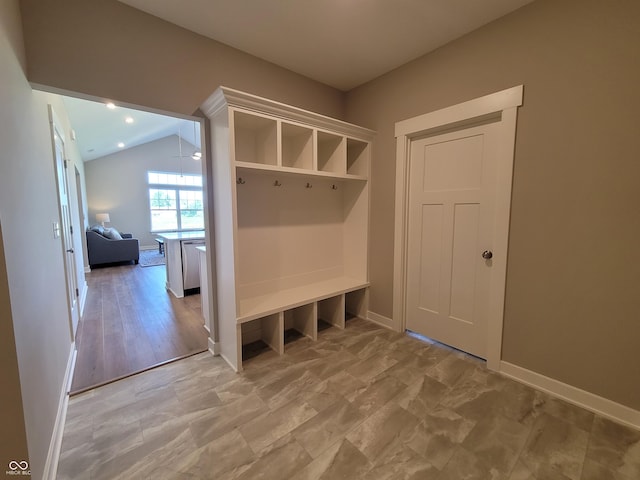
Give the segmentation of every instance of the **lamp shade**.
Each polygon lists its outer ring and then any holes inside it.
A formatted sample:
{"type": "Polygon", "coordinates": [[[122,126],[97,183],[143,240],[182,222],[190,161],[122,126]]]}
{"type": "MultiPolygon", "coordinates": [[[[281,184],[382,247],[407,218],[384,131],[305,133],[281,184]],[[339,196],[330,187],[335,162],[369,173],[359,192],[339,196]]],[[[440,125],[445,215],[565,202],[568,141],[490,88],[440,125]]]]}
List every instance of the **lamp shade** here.
{"type": "Polygon", "coordinates": [[[110,222],[110,217],[109,213],[100,213],[96,214],[96,220],[104,225],[105,222],[110,222]]]}

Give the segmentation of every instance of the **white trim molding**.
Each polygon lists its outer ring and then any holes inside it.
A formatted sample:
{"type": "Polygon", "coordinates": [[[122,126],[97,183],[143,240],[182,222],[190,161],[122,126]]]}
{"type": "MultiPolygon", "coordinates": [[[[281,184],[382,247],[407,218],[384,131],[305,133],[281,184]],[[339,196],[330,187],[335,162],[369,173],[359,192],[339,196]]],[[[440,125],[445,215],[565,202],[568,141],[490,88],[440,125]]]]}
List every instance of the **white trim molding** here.
{"type": "Polygon", "coordinates": [[[201,106],[202,110],[210,119],[219,111],[228,106],[239,107],[249,110],[291,120],[295,120],[301,123],[312,124],[317,127],[326,128],[333,130],[338,129],[348,135],[356,136],[373,137],[376,133],[372,130],[296,107],[223,86],[220,86],[201,106]]]}
{"type": "Polygon", "coordinates": [[[208,339],[208,349],[210,353],[214,356],[219,356],[220,354],[220,343],[215,341],[210,337],[208,339]]]}
{"type": "Polygon", "coordinates": [[[631,408],[573,386],[516,365],[501,360],[500,365],[500,373],[505,376],[578,406],[602,416],[640,431],[640,411],[631,408]]]}
{"type": "Polygon", "coordinates": [[[368,310],[367,315],[367,319],[372,322],[389,329],[394,329],[394,323],[392,319],[368,310]]]}
{"type": "MultiPolygon", "coordinates": [[[[520,85],[511,88],[396,123],[395,129],[396,143],[396,178],[394,256],[393,311],[392,329],[403,332],[406,324],[406,284],[409,175],[409,163],[412,141],[428,134],[458,129],[489,122],[495,122],[499,125],[498,178],[498,187],[496,193],[493,250],[501,252],[501,258],[507,259],[508,235],[509,227],[517,109],[522,103],[524,86],[520,85]]],[[[491,285],[490,312],[488,322],[487,367],[493,371],[500,368],[506,275],[506,261],[499,262],[494,261],[491,276],[491,285]]]]}
{"type": "Polygon", "coordinates": [[[75,343],[72,342],[64,378],[62,384],[60,399],[58,405],[58,410],[46,461],[44,468],[43,479],[50,480],[55,480],[57,475],[57,471],[64,430],[69,399],[69,393],[74,372],[77,355],[77,351],[75,347],[75,343]]]}

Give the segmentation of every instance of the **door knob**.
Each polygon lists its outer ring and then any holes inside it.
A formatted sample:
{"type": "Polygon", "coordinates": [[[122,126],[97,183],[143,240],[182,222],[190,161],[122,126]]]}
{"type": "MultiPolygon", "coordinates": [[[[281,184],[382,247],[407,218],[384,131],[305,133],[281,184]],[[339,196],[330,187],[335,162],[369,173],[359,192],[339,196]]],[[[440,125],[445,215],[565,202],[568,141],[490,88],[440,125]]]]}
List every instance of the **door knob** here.
{"type": "Polygon", "coordinates": [[[492,251],[488,250],[485,250],[482,254],[482,258],[486,260],[490,259],[494,256],[493,255],[492,251]]]}

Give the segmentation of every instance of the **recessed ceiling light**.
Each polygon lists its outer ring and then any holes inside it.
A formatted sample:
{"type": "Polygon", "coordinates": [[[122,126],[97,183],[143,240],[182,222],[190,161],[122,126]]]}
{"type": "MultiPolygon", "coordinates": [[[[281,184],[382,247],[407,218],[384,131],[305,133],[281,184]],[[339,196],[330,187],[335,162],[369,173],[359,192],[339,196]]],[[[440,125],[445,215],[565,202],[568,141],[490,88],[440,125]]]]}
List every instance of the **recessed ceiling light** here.
{"type": "Polygon", "coordinates": [[[129,116],[125,118],[125,122],[128,124],[130,124],[134,123],[134,119],[131,117],[129,116]]]}
{"type": "Polygon", "coordinates": [[[122,142],[120,142],[116,145],[120,148],[124,148],[125,146],[126,145],[122,142]]]}
{"type": "Polygon", "coordinates": [[[106,107],[110,109],[115,109],[116,107],[116,105],[112,102],[108,102],[107,104],[106,102],[106,107]]]}

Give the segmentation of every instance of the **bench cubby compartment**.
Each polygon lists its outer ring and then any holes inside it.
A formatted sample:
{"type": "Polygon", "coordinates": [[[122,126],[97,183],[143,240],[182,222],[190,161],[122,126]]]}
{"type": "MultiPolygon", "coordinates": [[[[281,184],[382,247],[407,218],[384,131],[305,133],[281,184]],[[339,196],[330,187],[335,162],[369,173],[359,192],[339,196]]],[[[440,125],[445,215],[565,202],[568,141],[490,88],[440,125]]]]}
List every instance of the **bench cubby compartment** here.
{"type": "Polygon", "coordinates": [[[340,295],[332,297],[317,302],[318,319],[341,329],[345,328],[345,295],[340,295]]]}
{"type": "Polygon", "coordinates": [[[302,335],[309,338],[314,341],[317,340],[317,306],[315,302],[314,303],[303,305],[299,307],[284,311],[284,331],[294,330],[298,332],[302,335]]]}
{"type": "Polygon", "coordinates": [[[367,318],[368,300],[368,289],[360,289],[349,292],[345,294],[345,320],[347,321],[353,318],[367,318]]]}
{"type": "Polygon", "coordinates": [[[277,313],[239,324],[241,343],[242,347],[258,342],[262,342],[280,355],[284,352],[284,328],[283,313],[277,313]]]}

